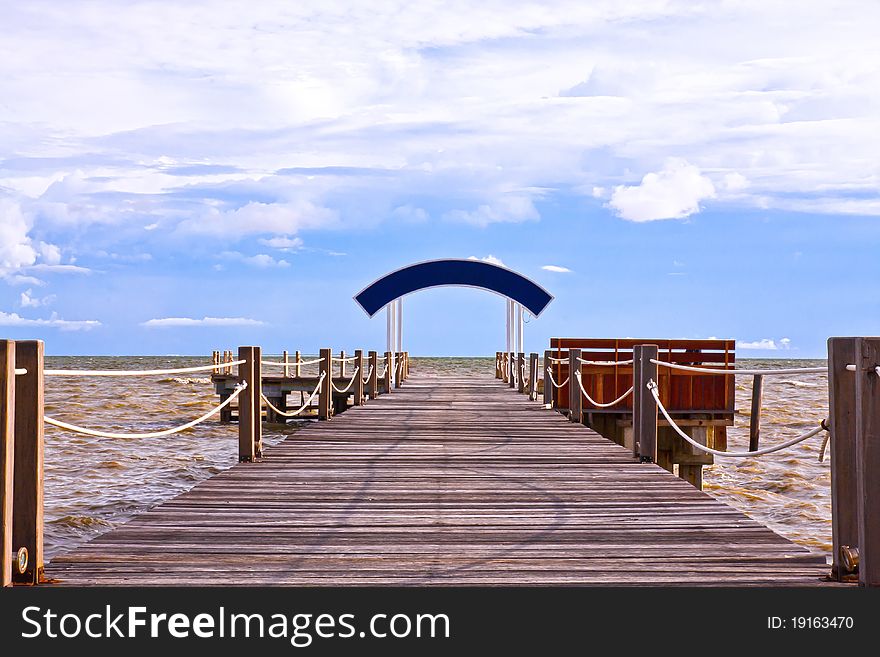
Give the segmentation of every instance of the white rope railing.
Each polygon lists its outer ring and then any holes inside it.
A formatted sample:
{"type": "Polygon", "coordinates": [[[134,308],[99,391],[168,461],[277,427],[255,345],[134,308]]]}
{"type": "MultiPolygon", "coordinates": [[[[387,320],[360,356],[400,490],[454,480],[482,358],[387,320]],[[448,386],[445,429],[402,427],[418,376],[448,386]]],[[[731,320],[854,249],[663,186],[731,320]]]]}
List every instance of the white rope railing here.
{"type": "Polygon", "coordinates": [[[353,362],[357,358],[353,356],[351,357],[342,358],[340,357],[331,357],[331,361],[336,363],[349,362],[353,362]]]}
{"type": "Polygon", "coordinates": [[[64,422],[48,416],[44,416],[44,422],[59,428],[90,436],[121,439],[134,438],[147,438],[160,437],[175,434],[198,425],[217,413],[227,406],[243,392],[248,383],[244,382],[236,385],[233,393],[223,402],[201,417],[182,425],[168,429],[154,432],[126,434],[105,432],[86,428],[64,422]]]}
{"type": "Polygon", "coordinates": [[[145,376],[179,374],[208,371],[241,365],[248,361],[243,360],[193,367],[169,369],[143,370],[70,370],[66,369],[58,370],[44,370],[44,375],[49,376],[70,376],[74,377],[85,376],[97,376],[101,377],[120,376],[145,376]]]}
{"type": "Polygon", "coordinates": [[[632,359],[620,361],[598,361],[586,360],[581,358],[577,358],[578,362],[585,365],[598,366],[609,366],[607,367],[630,365],[634,363],[634,360],[632,359]]]}
{"type": "Polygon", "coordinates": [[[548,356],[547,359],[548,360],[554,363],[565,363],[569,362],[569,358],[557,358],[548,356]]]}
{"type": "Polygon", "coordinates": [[[344,393],[348,391],[351,387],[356,379],[359,375],[360,370],[360,366],[356,366],[352,376],[347,386],[343,389],[339,389],[333,381],[331,376],[331,387],[338,393],[344,393]]]}
{"type": "Polygon", "coordinates": [[[560,388],[566,385],[570,379],[570,375],[563,383],[556,383],[553,377],[552,370],[549,366],[546,371],[552,385],[557,388],[560,388]]]}
{"type": "Polygon", "coordinates": [[[364,384],[368,383],[372,375],[374,369],[373,365],[370,365],[368,372],[366,376],[363,380],[364,384]]]}
{"type": "Polygon", "coordinates": [[[273,405],[269,399],[261,392],[261,396],[264,402],[277,414],[286,417],[293,417],[298,415],[304,411],[318,394],[322,383],[326,376],[326,372],[321,374],[321,375],[315,388],[309,397],[301,407],[295,411],[282,411],[273,405]]]}
{"type": "Polygon", "coordinates": [[[651,363],[672,369],[700,373],[704,373],[730,375],[782,375],[805,374],[827,373],[827,367],[803,368],[767,369],[721,369],[681,365],[653,359],[649,359],[651,363]]]}
{"type": "Polygon", "coordinates": [[[601,403],[596,401],[588,394],[583,385],[581,374],[580,372],[575,372],[575,376],[577,380],[582,393],[587,400],[596,407],[602,408],[606,408],[614,406],[626,399],[634,390],[634,386],[632,386],[618,398],[613,401],[606,403],[601,403]]]}
{"type": "Polygon", "coordinates": [[[808,439],[823,431],[827,431],[827,420],[823,420],[817,428],[776,445],[753,451],[741,452],[731,452],[716,450],[701,444],[685,433],[673,420],[660,400],[658,385],[650,379],[646,386],[654,398],[660,411],[666,420],[679,436],[699,450],[722,457],[734,457],[743,458],[759,456],[782,450],[808,439]]]}
{"type": "Polygon", "coordinates": [[[313,365],[322,362],[323,358],[316,358],[316,359],[305,361],[290,361],[286,363],[282,362],[268,361],[260,361],[261,365],[272,367],[289,367],[313,365]]]}
{"type": "Polygon", "coordinates": [[[14,375],[18,376],[19,375],[25,375],[29,372],[26,368],[15,368],[14,371],[14,375]]]}

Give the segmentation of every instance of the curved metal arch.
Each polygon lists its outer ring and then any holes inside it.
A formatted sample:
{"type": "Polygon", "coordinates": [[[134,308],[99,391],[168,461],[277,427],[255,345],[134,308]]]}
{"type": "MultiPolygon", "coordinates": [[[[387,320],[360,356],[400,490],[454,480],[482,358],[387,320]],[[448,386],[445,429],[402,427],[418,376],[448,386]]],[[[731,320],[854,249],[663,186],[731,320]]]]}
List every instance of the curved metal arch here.
{"type": "Polygon", "coordinates": [[[389,303],[404,295],[428,288],[444,286],[457,286],[474,287],[497,293],[519,303],[533,315],[537,317],[553,299],[549,292],[531,280],[507,268],[478,260],[462,259],[440,259],[413,264],[387,274],[373,282],[356,295],[354,299],[371,318],[389,303]]]}

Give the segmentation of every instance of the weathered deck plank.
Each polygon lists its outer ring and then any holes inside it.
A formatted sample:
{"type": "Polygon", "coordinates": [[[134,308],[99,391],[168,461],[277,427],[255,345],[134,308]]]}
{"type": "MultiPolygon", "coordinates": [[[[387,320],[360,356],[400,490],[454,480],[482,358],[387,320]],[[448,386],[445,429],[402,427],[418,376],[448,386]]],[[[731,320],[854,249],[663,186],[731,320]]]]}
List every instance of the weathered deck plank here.
{"type": "Polygon", "coordinates": [[[46,576],[66,585],[327,585],[350,584],[425,585],[816,585],[827,572],[825,562],[744,515],[717,501],[655,465],[635,463],[629,451],[519,395],[493,378],[411,377],[403,388],[323,423],[314,423],[268,451],[264,461],[237,465],[51,562],[46,576]]]}

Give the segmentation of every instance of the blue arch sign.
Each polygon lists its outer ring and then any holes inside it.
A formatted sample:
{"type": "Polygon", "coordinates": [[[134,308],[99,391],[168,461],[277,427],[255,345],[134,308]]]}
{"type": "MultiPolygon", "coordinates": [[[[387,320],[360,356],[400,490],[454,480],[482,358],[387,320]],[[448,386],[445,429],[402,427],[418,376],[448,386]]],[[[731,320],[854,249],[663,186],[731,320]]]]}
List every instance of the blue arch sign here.
{"type": "Polygon", "coordinates": [[[497,293],[519,303],[534,316],[538,316],[554,298],[546,290],[529,279],[507,268],[477,260],[466,259],[442,259],[413,264],[385,275],[372,283],[353,298],[371,318],[389,303],[406,294],[425,289],[442,286],[461,286],[478,288],[497,293]]]}

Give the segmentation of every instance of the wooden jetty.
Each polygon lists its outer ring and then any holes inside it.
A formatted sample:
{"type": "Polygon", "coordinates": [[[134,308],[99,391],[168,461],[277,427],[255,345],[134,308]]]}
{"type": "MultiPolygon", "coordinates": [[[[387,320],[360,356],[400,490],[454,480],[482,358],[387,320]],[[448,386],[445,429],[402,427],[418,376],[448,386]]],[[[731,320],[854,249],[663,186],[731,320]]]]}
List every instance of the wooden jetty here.
{"type": "MultiPolygon", "coordinates": [[[[280,373],[263,375],[261,366],[279,367],[279,363],[264,360],[259,347],[241,347],[234,362],[216,352],[210,369],[217,393],[229,395],[215,413],[235,403],[240,463],[44,565],[42,558],[43,421],[63,428],[78,429],[42,414],[43,375],[154,375],[158,372],[65,372],[44,370],[41,341],[0,341],[0,456],[3,550],[20,560],[3,559],[3,583],[77,585],[593,585],[807,586],[854,580],[865,586],[880,586],[880,477],[880,338],[834,338],[829,341],[830,429],[832,458],[833,565],[699,490],[699,481],[680,469],[692,463],[661,457],[662,451],[682,451],[663,440],[658,410],[700,449],[709,449],[707,427],[727,427],[731,389],[716,376],[730,376],[731,354],[714,361],[691,348],[663,362],[657,344],[631,344],[594,363],[579,346],[555,344],[542,361],[537,353],[496,354],[496,376],[411,376],[408,354],[357,351],[352,358],[321,349],[317,377],[282,360],[280,373]],[[311,385],[315,419],[275,447],[262,449],[261,428],[268,401],[284,405],[300,391],[300,401],[311,385]],[[606,437],[592,427],[584,398],[619,413],[614,427],[630,425],[630,431],[606,437]],[[566,363],[578,386],[569,384],[567,402],[552,369],[566,363]],[[658,366],[693,369],[691,380],[658,373],[658,366]],[[617,382],[592,367],[616,368],[617,382]]],[[[157,433],[163,436],[193,425],[189,423],[157,433]]]]}
{"type": "Polygon", "coordinates": [[[816,585],[829,571],[823,560],[656,466],[637,463],[630,451],[510,390],[492,378],[412,376],[400,391],[344,413],[330,422],[313,424],[268,450],[260,462],[239,464],[78,548],[53,559],[45,574],[55,583],[65,585],[369,585],[632,584],[643,585],[816,585]]]}

